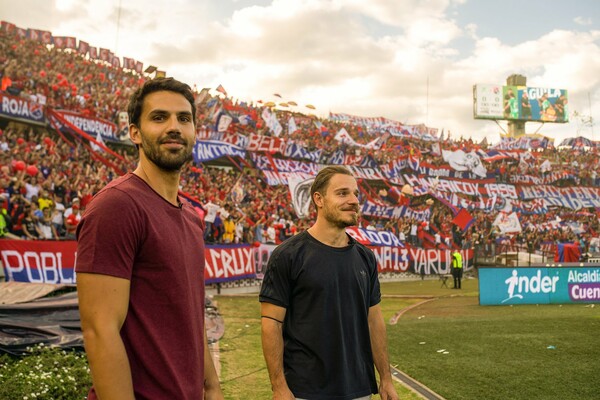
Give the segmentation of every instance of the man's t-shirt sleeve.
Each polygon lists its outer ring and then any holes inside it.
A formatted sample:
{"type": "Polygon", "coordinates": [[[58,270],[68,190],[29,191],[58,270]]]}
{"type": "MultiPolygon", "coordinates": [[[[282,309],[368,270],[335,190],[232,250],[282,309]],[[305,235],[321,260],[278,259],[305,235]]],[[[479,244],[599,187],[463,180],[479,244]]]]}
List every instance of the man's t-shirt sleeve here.
{"type": "Polygon", "coordinates": [[[264,276],[259,297],[259,301],[273,304],[281,307],[288,308],[291,291],[290,269],[288,264],[282,261],[286,257],[282,257],[280,252],[274,251],[268,261],[267,269],[264,276]]]}
{"type": "Polygon", "coordinates": [[[371,288],[370,293],[371,293],[369,301],[370,303],[370,307],[377,305],[381,302],[381,297],[380,284],[376,258],[373,252],[369,249],[367,249],[369,255],[368,257],[369,261],[370,277],[370,282],[371,288]]]}
{"type": "Polygon", "coordinates": [[[129,195],[118,189],[111,188],[100,193],[92,200],[77,228],[77,247],[76,272],[95,273],[113,276],[131,280],[133,264],[139,243],[143,240],[143,231],[140,212],[129,195]]]}

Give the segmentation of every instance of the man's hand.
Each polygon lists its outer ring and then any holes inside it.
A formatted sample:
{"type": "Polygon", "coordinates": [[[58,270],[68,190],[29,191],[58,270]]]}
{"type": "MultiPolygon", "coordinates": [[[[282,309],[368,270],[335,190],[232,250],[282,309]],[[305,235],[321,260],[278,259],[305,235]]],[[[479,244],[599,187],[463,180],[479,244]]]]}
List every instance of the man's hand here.
{"type": "Polygon", "coordinates": [[[217,387],[205,388],[204,395],[204,400],[224,400],[224,396],[220,387],[221,386],[215,386],[217,387]]]}
{"type": "Polygon", "coordinates": [[[399,400],[399,397],[392,382],[390,381],[388,382],[382,382],[380,383],[379,392],[381,400],[399,400]]]}
{"type": "Polygon", "coordinates": [[[296,398],[286,385],[284,388],[273,390],[273,400],[295,400],[296,398]]]}

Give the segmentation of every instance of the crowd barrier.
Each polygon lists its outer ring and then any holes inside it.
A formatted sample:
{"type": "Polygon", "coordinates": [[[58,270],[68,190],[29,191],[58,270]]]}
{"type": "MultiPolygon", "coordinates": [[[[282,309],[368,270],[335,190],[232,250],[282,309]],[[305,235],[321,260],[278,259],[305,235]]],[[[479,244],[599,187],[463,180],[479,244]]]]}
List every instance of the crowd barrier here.
{"type": "Polygon", "coordinates": [[[476,243],[473,248],[473,262],[475,265],[490,266],[501,266],[510,267],[529,266],[540,263],[550,263],[554,262],[558,245],[554,243],[543,243],[536,249],[524,244],[513,243],[509,241],[499,240],[497,242],[483,243],[476,243]]]}

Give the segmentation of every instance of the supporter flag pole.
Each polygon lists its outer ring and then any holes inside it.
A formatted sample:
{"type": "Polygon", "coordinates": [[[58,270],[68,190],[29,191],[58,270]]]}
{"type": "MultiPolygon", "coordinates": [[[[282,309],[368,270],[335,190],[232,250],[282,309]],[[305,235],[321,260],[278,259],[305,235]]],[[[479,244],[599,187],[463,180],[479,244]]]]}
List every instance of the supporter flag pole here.
{"type": "MultiPolygon", "coordinates": [[[[101,156],[90,147],[89,143],[93,143],[97,146],[115,157],[122,162],[126,163],[127,161],[120,155],[108,148],[104,143],[100,142],[77,127],[52,109],[48,109],[49,117],[52,117],[48,119],[52,122],[54,118],[60,123],[79,135],[73,137],[80,140],[83,145],[90,153],[92,157],[98,160],[111,168],[116,172],[122,175],[124,171],[116,165],[107,159],[101,156]],[[83,138],[87,139],[88,143],[83,142],[83,138]]],[[[60,135],[64,138],[57,123],[53,122],[52,125],[60,135]]]]}
{"type": "MultiPolygon", "coordinates": [[[[123,174],[123,171],[117,166],[108,160],[98,155],[88,144],[84,142],[80,136],[76,136],[72,136],[77,140],[89,151],[92,158],[101,162],[107,166],[111,168],[118,173],[123,174]]],[[[71,142],[62,132],[59,126],[60,120],[58,123],[54,118],[58,119],[55,114],[53,115],[49,115],[48,119],[51,125],[62,139],[67,143],[68,143],[71,148],[75,148],[75,143],[71,142]]]]}
{"type": "Polygon", "coordinates": [[[49,121],[52,127],[57,133],[61,138],[64,141],[72,148],[74,148],[75,144],[73,143],[68,139],[66,137],[62,132],[59,127],[57,122],[52,115],[49,115],[48,121],[49,121]]]}
{"type": "Polygon", "coordinates": [[[126,161],[123,157],[106,146],[105,144],[98,141],[94,138],[86,133],[70,122],[58,113],[52,109],[48,109],[48,113],[55,118],[62,124],[66,126],[90,142],[94,143],[100,148],[110,154],[114,156],[121,161],[126,162],[126,161]]]}
{"type": "Polygon", "coordinates": [[[467,230],[475,221],[471,214],[464,208],[461,208],[458,212],[454,217],[454,218],[451,222],[456,225],[460,227],[463,232],[467,230]]]}
{"type": "Polygon", "coordinates": [[[362,184],[360,187],[361,191],[366,195],[369,200],[376,204],[380,205],[384,205],[384,203],[378,199],[373,198],[369,193],[369,191],[374,191],[374,190],[366,181],[366,180],[361,179],[360,182],[362,184]],[[361,186],[363,185],[366,186],[367,190],[361,186]]]}
{"type": "MultiPolygon", "coordinates": [[[[243,167],[234,161],[231,156],[227,155],[227,159],[239,170],[242,175],[243,173],[243,167]]],[[[245,175],[259,190],[263,190],[253,177],[249,175],[245,175]]],[[[251,167],[245,160],[240,158],[240,161],[250,168],[251,167]]],[[[270,189],[268,190],[269,194],[273,192],[270,189]]]]}
{"type": "Polygon", "coordinates": [[[281,179],[281,177],[277,168],[273,160],[273,158],[271,154],[267,152],[264,152],[264,153],[272,167],[273,168],[273,172],[281,179]]]}
{"type": "Polygon", "coordinates": [[[437,195],[436,193],[429,191],[429,195],[437,200],[441,203],[448,207],[451,211],[454,217],[457,215],[459,211],[458,208],[442,197],[437,195]]]}
{"type": "Polygon", "coordinates": [[[366,198],[368,200],[376,204],[382,205],[381,204],[381,203],[373,199],[372,197],[364,187],[361,186],[363,185],[358,185],[359,190],[366,198]]]}
{"type": "Polygon", "coordinates": [[[90,144],[85,142],[82,137],[76,137],[77,140],[90,152],[90,156],[94,159],[102,163],[111,168],[116,172],[123,176],[124,172],[124,171],[115,164],[109,160],[101,156],[95,151],[94,150],[90,144]]]}

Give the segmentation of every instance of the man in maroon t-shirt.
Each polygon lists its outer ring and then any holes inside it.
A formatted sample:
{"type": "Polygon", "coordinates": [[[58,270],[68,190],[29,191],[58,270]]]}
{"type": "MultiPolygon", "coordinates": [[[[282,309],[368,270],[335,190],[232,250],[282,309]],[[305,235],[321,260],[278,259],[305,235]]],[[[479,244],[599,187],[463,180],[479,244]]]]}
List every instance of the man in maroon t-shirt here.
{"type": "Polygon", "coordinates": [[[77,228],[78,241],[76,271],[82,329],[93,381],[88,399],[200,399],[223,400],[223,395],[207,344],[204,323],[204,249],[202,221],[193,207],[178,196],[181,167],[190,160],[195,139],[195,113],[194,98],[190,87],[171,78],[159,78],[148,82],[132,95],[128,109],[130,138],[139,150],[139,163],[135,171],[111,182],[93,198],[77,228]]]}

